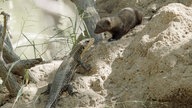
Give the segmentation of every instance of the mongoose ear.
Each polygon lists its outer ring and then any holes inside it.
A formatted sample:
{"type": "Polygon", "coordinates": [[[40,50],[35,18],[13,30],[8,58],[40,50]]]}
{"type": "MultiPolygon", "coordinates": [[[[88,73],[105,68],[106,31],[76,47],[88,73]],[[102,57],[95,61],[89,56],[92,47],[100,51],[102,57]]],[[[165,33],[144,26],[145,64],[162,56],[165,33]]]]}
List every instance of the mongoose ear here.
{"type": "Polygon", "coordinates": [[[105,20],[105,25],[110,26],[111,24],[110,20],[108,19],[105,20]]]}

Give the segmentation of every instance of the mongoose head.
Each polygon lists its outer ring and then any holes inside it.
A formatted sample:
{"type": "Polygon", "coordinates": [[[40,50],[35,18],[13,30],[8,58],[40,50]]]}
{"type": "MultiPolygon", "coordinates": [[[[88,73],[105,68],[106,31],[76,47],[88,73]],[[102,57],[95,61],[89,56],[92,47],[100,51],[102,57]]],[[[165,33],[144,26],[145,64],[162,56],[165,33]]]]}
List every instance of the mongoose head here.
{"type": "Polygon", "coordinates": [[[107,17],[108,18],[103,18],[99,21],[97,22],[96,27],[94,33],[98,34],[104,32],[111,30],[111,19],[107,17]]]}

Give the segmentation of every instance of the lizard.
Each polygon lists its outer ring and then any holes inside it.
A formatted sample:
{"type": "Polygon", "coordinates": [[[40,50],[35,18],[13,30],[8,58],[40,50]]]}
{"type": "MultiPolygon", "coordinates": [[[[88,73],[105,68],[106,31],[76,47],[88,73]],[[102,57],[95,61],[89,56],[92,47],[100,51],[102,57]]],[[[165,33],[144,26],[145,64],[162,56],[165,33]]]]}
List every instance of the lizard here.
{"type": "Polygon", "coordinates": [[[88,38],[90,39],[85,39],[81,41],[73,48],[71,52],[67,57],[67,61],[63,61],[57,71],[55,75],[55,77],[51,85],[49,93],[49,97],[46,105],[45,108],[54,108],[56,104],[56,102],[61,92],[67,91],[70,94],[68,95],[73,95],[74,91],[73,93],[72,86],[70,85],[70,81],[71,81],[76,69],[78,65],[81,65],[84,69],[88,70],[91,68],[89,67],[83,63],[82,58],[83,57],[85,52],[94,44],[94,38],[88,38]]]}

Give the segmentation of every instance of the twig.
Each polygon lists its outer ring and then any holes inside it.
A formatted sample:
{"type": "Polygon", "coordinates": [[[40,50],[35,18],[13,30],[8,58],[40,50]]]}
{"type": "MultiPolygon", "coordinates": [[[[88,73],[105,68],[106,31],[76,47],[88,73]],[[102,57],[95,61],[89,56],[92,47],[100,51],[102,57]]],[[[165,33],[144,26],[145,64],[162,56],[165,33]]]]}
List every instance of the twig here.
{"type": "Polygon", "coordinates": [[[0,44],[0,58],[3,62],[4,61],[3,56],[3,47],[5,39],[7,26],[7,22],[9,15],[3,11],[0,13],[0,15],[3,15],[4,17],[4,26],[2,36],[2,40],[0,44]]]}

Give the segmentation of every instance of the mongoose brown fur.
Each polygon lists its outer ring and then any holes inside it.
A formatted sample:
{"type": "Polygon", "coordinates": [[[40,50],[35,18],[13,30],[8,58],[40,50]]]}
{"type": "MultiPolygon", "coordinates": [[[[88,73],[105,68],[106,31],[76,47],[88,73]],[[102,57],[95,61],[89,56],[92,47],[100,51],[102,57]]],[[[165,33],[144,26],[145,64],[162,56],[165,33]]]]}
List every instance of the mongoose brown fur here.
{"type": "Polygon", "coordinates": [[[102,19],[97,22],[96,27],[94,32],[97,34],[104,32],[108,32],[107,31],[111,33],[112,35],[112,39],[111,37],[108,41],[118,40],[119,39],[124,35],[131,29],[135,27],[137,25],[141,24],[142,20],[142,14],[136,10],[128,7],[126,8],[124,8],[119,11],[115,16],[102,18],[102,19]]]}

